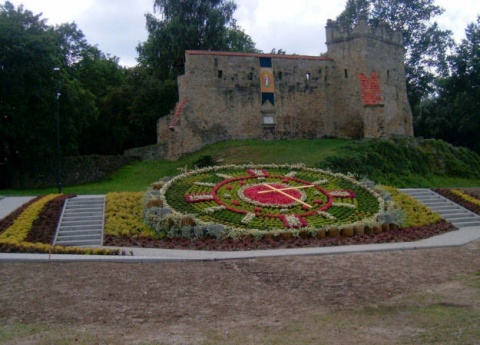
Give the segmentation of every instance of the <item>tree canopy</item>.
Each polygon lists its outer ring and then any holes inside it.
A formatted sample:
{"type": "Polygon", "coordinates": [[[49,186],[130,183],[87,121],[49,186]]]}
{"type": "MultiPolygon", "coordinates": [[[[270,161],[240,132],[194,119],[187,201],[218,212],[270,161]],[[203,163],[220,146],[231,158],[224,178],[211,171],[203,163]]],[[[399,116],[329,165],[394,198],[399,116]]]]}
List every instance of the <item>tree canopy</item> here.
{"type": "Polygon", "coordinates": [[[432,137],[445,140],[453,144],[468,147],[480,153],[480,142],[477,137],[480,129],[480,15],[476,22],[469,24],[465,31],[466,37],[448,58],[449,65],[451,73],[439,79],[437,95],[425,101],[419,114],[416,126],[416,134],[428,137],[432,137]]]}
{"type": "MultiPolygon", "coordinates": [[[[104,55],[97,47],[88,44],[82,31],[73,23],[50,26],[41,14],[35,14],[21,6],[15,7],[10,1],[0,4],[0,83],[0,168],[3,172],[1,180],[2,185],[19,175],[20,171],[28,169],[30,161],[46,161],[55,159],[57,127],[56,104],[58,95],[62,155],[75,155],[81,153],[102,153],[101,147],[105,148],[104,152],[122,152],[129,137],[128,120],[120,117],[115,109],[109,108],[112,96],[111,92],[123,84],[126,72],[118,63],[118,59],[104,55]],[[124,128],[122,133],[109,143],[107,132],[116,125],[124,128]]],[[[128,109],[126,105],[122,109],[128,109]]]]}
{"type": "Polygon", "coordinates": [[[176,77],[181,71],[185,49],[205,49],[237,51],[256,51],[254,42],[236,23],[233,17],[236,6],[233,1],[215,0],[153,0],[154,14],[146,15],[146,23],[149,34],[148,39],[137,47],[139,64],[132,68],[121,67],[117,58],[106,55],[87,41],[83,33],[74,22],[50,26],[41,14],[35,14],[21,6],[15,7],[9,0],[0,6],[0,104],[0,185],[4,185],[28,168],[31,161],[54,161],[56,157],[57,118],[56,114],[57,96],[59,113],[62,156],[82,154],[117,154],[128,148],[143,146],[156,143],[156,123],[159,117],[167,115],[178,100],[176,77]]]}
{"type": "Polygon", "coordinates": [[[253,40],[237,25],[233,15],[237,7],[234,1],[226,0],[154,0],[154,14],[146,14],[146,25],[148,32],[148,40],[138,46],[139,60],[142,66],[150,68],[152,74],[161,79],[172,79],[182,72],[185,50],[206,50],[252,52],[257,52],[253,40]]]}

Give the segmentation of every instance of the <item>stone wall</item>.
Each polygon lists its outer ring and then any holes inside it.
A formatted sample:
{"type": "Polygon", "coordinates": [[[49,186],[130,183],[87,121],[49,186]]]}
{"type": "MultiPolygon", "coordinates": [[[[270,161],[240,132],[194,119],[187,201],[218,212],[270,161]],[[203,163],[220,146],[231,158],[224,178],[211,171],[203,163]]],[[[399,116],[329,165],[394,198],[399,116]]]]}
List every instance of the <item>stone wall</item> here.
{"type": "Polygon", "coordinates": [[[168,154],[168,147],[166,143],[157,143],[159,144],[129,149],[124,151],[124,156],[138,158],[142,160],[151,160],[164,159],[168,154]]]}
{"type": "Polygon", "coordinates": [[[225,140],[258,139],[317,139],[325,137],[354,138],[372,138],[413,135],[412,115],[407,98],[401,33],[389,31],[383,26],[372,28],[362,19],[356,29],[351,32],[340,31],[330,21],[327,26],[327,55],[322,57],[201,51],[186,51],[185,74],[178,78],[180,100],[172,115],[159,119],[157,131],[159,143],[165,144],[165,158],[175,159],[186,153],[195,151],[206,145],[225,140]],[[264,98],[262,61],[268,61],[272,71],[273,98],[264,98]]]}
{"type": "MultiPolygon", "coordinates": [[[[62,161],[62,165],[61,169],[62,175],[62,186],[68,186],[95,182],[126,165],[139,160],[139,157],[130,157],[119,155],[112,156],[92,155],[87,156],[83,156],[65,157],[62,161]]],[[[3,171],[3,177],[7,180],[6,187],[15,189],[24,188],[40,188],[57,186],[57,178],[58,170],[56,160],[53,156],[51,160],[44,160],[36,162],[30,162],[28,168],[23,172],[19,171],[13,172],[3,171]]]]}

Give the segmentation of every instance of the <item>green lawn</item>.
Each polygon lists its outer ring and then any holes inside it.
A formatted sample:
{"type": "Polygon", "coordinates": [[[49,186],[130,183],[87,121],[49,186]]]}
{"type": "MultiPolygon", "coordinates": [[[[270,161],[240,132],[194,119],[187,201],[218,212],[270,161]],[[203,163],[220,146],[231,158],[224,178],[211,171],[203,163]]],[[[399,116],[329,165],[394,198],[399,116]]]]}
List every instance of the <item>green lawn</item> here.
{"type": "MultiPolygon", "coordinates": [[[[223,142],[207,146],[197,152],[187,155],[176,161],[170,161],[162,160],[137,162],[126,166],[96,183],[74,186],[67,186],[63,188],[62,193],[85,194],[103,194],[109,192],[134,191],[145,191],[150,184],[164,176],[174,176],[186,168],[191,170],[201,157],[210,156],[223,164],[240,164],[251,163],[260,164],[274,163],[278,164],[285,163],[303,163],[308,166],[322,168],[322,163],[328,157],[334,156],[342,147],[355,142],[351,140],[335,139],[322,139],[320,140],[292,140],[270,141],[252,140],[223,142]]],[[[391,176],[392,185],[397,185],[400,179],[402,186],[419,187],[480,187],[480,179],[468,179],[456,177],[435,176],[427,178],[413,174],[408,176],[391,176]]],[[[41,195],[57,192],[57,187],[50,188],[19,190],[0,190],[0,195],[41,195]]],[[[387,183],[390,178],[386,176],[387,183]]]]}
{"type": "MultiPolygon", "coordinates": [[[[252,140],[223,142],[208,146],[197,152],[187,155],[176,161],[159,160],[138,162],[124,167],[96,183],[76,186],[67,186],[62,189],[62,193],[87,194],[103,194],[109,192],[132,191],[145,191],[150,184],[164,176],[172,176],[178,174],[183,168],[192,169],[193,165],[200,157],[208,155],[226,164],[261,163],[297,163],[301,162],[312,166],[320,162],[326,157],[334,154],[337,149],[349,142],[348,140],[332,139],[319,140],[266,141],[252,140]]],[[[57,187],[48,188],[21,190],[0,190],[0,195],[41,195],[57,192],[57,187]]]]}

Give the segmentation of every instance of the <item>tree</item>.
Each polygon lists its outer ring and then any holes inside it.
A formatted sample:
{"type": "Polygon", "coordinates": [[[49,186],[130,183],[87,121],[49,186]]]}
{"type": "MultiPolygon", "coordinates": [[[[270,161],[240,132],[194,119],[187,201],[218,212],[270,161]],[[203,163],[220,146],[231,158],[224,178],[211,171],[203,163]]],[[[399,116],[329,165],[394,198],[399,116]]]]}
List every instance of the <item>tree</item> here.
{"type": "Polygon", "coordinates": [[[153,14],[146,14],[146,26],[149,33],[148,40],[138,46],[139,60],[142,65],[151,69],[151,73],[163,80],[168,78],[172,79],[182,72],[185,50],[256,51],[255,45],[249,36],[240,29],[233,18],[233,14],[236,9],[236,5],[233,1],[225,0],[155,0],[154,9],[159,18],[153,14]]]}
{"type": "MultiPolygon", "coordinates": [[[[0,167],[2,174],[0,182],[4,184],[28,170],[34,161],[46,162],[55,160],[56,154],[57,117],[56,116],[57,92],[61,95],[58,99],[59,105],[61,144],[62,155],[75,155],[79,153],[97,153],[102,150],[95,143],[109,148],[107,141],[94,141],[90,140],[101,125],[110,117],[110,123],[116,123],[115,115],[107,105],[109,101],[109,92],[122,84],[124,73],[118,65],[118,59],[106,56],[95,47],[90,46],[76,24],[63,24],[56,27],[48,26],[40,14],[35,15],[21,6],[16,7],[7,0],[4,5],[0,5],[0,84],[0,167]]],[[[115,147],[116,151],[125,149],[119,144],[115,147]]],[[[131,135],[122,132],[122,136],[131,135]]],[[[124,143],[129,139],[122,138],[124,143]]]]}
{"type": "Polygon", "coordinates": [[[451,74],[439,80],[438,94],[423,104],[416,130],[421,136],[440,138],[453,144],[467,147],[480,153],[480,142],[477,137],[480,129],[480,77],[480,15],[475,23],[471,23],[466,29],[466,37],[448,59],[451,72],[451,74]]]}
{"type": "Polygon", "coordinates": [[[13,169],[36,157],[45,157],[54,152],[55,145],[52,140],[55,136],[54,113],[55,81],[53,77],[53,69],[59,61],[59,51],[55,44],[56,37],[54,31],[38,16],[20,6],[16,9],[8,0],[4,5],[0,5],[0,69],[0,162],[13,169]]]}
{"type": "Polygon", "coordinates": [[[392,30],[401,30],[406,49],[405,64],[407,80],[407,89],[410,103],[415,116],[422,100],[427,98],[434,93],[436,88],[435,77],[447,75],[448,71],[447,56],[449,51],[454,45],[450,31],[441,30],[436,22],[432,23],[432,19],[443,13],[443,9],[438,6],[434,5],[434,0],[348,0],[345,9],[337,18],[336,23],[350,31],[358,21],[359,16],[366,16],[371,25],[377,25],[381,22],[386,24],[392,30]]]}

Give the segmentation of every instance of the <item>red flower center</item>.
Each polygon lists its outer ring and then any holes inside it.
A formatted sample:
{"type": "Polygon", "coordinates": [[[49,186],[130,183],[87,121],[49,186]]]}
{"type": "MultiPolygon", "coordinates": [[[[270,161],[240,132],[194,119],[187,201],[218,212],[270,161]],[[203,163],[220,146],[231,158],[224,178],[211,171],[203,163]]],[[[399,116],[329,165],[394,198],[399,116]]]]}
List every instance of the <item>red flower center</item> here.
{"type": "Polygon", "coordinates": [[[273,183],[268,185],[276,189],[276,191],[264,185],[259,185],[253,186],[244,190],[244,195],[248,198],[255,201],[263,204],[280,205],[289,205],[296,202],[295,198],[296,199],[300,199],[302,195],[298,190],[292,189],[287,185],[273,183]]]}

